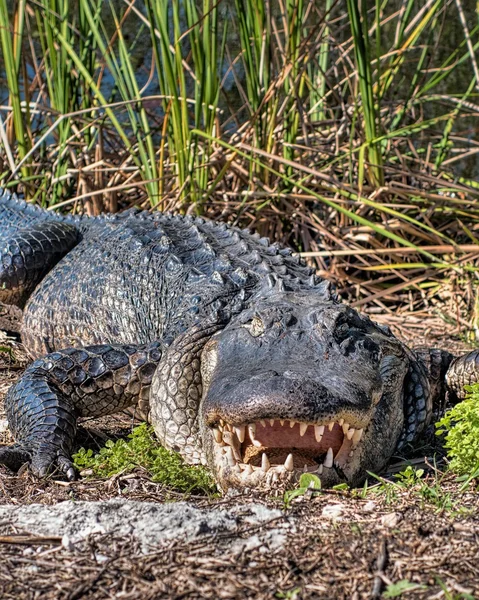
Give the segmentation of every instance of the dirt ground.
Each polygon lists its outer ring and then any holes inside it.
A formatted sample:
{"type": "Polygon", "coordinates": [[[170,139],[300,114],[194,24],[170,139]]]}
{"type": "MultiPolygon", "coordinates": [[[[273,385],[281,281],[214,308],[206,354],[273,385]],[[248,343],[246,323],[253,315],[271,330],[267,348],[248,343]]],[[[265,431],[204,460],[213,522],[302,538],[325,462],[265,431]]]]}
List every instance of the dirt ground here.
{"type": "MultiPolygon", "coordinates": [[[[213,500],[202,497],[189,498],[197,506],[238,504],[261,500],[271,507],[283,509],[281,520],[291,523],[284,547],[271,551],[261,546],[236,554],[225,552],[229,534],[219,537],[206,534],[194,542],[175,541],[146,555],[142,554],[133,539],[94,534],[72,547],[60,538],[44,538],[14,528],[7,522],[0,523],[0,598],[17,600],[82,599],[228,598],[353,599],[389,597],[441,599],[479,598],[479,495],[468,487],[463,491],[453,475],[444,476],[434,465],[431,445],[416,453],[413,463],[428,470],[427,478],[410,485],[383,484],[371,479],[368,489],[352,491],[334,490],[298,497],[287,510],[281,497],[234,496],[213,500]]],[[[184,498],[152,482],[144,471],[105,480],[83,479],[74,482],[34,480],[27,471],[16,476],[0,466],[0,504],[41,503],[52,504],[68,500],[96,500],[116,497],[161,502],[184,498]]],[[[454,328],[437,318],[416,315],[412,318],[398,317],[391,328],[410,344],[436,346],[459,352],[468,349],[454,328]]],[[[15,332],[17,326],[15,316],[0,316],[0,348],[8,347],[12,352],[0,351],[0,403],[9,386],[19,377],[28,360],[15,332]]],[[[103,445],[106,438],[128,433],[132,422],[127,416],[93,421],[86,424],[80,441],[93,447],[103,445]]],[[[4,413],[0,411],[0,443],[10,443],[4,413]]],[[[407,463],[400,458],[390,472],[402,470],[407,463]]],[[[250,529],[238,532],[239,537],[252,534],[250,529]]],[[[438,469],[444,469],[444,463],[439,460],[438,469]]],[[[390,314],[383,318],[391,324],[390,314]]]]}

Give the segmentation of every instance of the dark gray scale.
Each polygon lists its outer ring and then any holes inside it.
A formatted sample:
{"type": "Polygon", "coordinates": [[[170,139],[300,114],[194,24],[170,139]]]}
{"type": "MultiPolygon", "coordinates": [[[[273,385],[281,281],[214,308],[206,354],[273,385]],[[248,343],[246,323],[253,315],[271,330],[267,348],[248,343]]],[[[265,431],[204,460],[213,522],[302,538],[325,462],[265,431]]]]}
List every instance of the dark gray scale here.
{"type": "Polygon", "coordinates": [[[452,361],[446,375],[446,382],[452,397],[451,400],[464,400],[466,393],[465,386],[469,386],[477,383],[479,376],[479,350],[474,350],[464,356],[458,357],[452,361]]]}
{"type": "Polygon", "coordinates": [[[30,351],[37,356],[58,348],[99,342],[130,343],[145,343],[156,340],[174,337],[199,319],[216,309],[215,301],[223,297],[226,303],[233,302],[235,294],[243,288],[241,275],[231,278],[235,264],[226,252],[219,254],[213,248],[213,236],[201,232],[196,225],[182,218],[160,215],[142,219],[132,215],[128,218],[107,220],[101,224],[101,235],[85,234],[83,239],[43,280],[26,307],[23,330],[30,351]]]}
{"type": "MultiPolygon", "coordinates": [[[[104,223],[101,236],[88,236],[46,277],[27,305],[24,320],[24,331],[37,340],[34,345],[37,354],[61,347],[102,342],[131,343],[145,343],[162,338],[162,315],[158,311],[163,277],[170,277],[174,257],[160,228],[146,234],[141,225],[127,219],[123,222],[112,221],[104,223]],[[58,281],[64,282],[59,291],[58,281]]],[[[175,277],[182,277],[175,263],[175,277]]]]}
{"type": "Polygon", "coordinates": [[[51,215],[25,203],[21,203],[11,198],[5,200],[5,194],[0,194],[1,205],[0,214],[2,225],[0,232],[0,302],[22,307],[37,285],[43,278],[65,254],[79,242],[80,232],[74,224],[64,222],[56,215],[51,215]]]}

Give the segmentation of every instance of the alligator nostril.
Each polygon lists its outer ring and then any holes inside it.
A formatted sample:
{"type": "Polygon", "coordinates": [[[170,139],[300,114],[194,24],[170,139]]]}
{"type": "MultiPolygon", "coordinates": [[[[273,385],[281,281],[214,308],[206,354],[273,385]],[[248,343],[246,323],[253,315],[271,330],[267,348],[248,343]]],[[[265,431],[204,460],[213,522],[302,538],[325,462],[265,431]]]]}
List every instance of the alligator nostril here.
{"type": "Polygon", "coordinates": [[[351,338],[346,338],[339,346],[340,352],[345,356],[347,356],[354,351],[355,347],[355,341],[351,338]]]}

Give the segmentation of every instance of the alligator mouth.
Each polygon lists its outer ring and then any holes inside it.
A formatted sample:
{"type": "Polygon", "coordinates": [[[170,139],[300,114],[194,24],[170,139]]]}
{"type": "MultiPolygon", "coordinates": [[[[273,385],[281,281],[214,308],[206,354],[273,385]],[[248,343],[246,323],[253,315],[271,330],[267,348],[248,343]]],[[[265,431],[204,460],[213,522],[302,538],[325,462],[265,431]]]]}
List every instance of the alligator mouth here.
{"type": "Polygon", "coordinates": [[[212,428],[217,453],[220,457],[222,469],[228,468],[246,481],[250,478],[257,480],[264,477],[273,482],[306,472],[322,475],[326,469],[337,467],[341,470],[353,456],[363,436],[364,428],[354,428],[344,418],[323,423],[312,423],[290,420],[266,419],[244,425],[233,425],[222,420],[212,428]]]}

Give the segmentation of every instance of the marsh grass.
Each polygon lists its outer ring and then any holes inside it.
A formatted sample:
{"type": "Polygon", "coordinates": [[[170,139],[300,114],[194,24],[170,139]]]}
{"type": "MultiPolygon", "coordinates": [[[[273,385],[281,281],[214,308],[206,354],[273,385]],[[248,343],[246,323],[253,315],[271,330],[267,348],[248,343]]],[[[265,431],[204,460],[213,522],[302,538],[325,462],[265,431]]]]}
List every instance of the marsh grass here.
{"type": "Polygon", "coordinates": [[[447,283],[460,306],[453,309],[469,316],[468,327],[474,328],[475,248],[477,241],[479,184],[472,176],[479,150],[472,134],[477,126],[479,24],[470,18],[460,0],[428,0],[423,3],[374,2],[286,0],[179,1],[81,0],[73,8],[64,0],[18,1],[14,7],[0,0],[0,41],[8,93],[0,112],[0,183],[44,205],[94,213],[133,204],[200,213],[232,220],[294,246],[325,275],[348,282],[343,292],[359,305],[372,304],[378,311],[407,300],[410,309],[429,304],[447,283]],[[458,298],[455,290],[465,288],[472,291],[458,298]]]}

